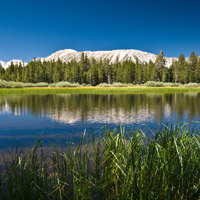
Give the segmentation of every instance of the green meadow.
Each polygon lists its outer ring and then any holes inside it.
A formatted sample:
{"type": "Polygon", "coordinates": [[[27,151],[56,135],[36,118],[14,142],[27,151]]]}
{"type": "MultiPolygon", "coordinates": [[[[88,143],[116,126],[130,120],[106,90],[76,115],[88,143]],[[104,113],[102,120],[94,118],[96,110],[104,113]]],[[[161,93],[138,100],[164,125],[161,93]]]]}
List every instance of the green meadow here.
{"type": "Polygon", "coordinates": [[[175,93],[196,92],[200,92],[200,88],[194,88],[166,87],[146,87],[142,86],[140,87],[125,87],[121,88],[117,87],[108,87],[104,88],[100,87],[88,87],[68,88],[1,88],[0,91],[0,95],[15,94],[53,94],[60,93],[81,94],[131,94],[152,93],[175,93]]]}

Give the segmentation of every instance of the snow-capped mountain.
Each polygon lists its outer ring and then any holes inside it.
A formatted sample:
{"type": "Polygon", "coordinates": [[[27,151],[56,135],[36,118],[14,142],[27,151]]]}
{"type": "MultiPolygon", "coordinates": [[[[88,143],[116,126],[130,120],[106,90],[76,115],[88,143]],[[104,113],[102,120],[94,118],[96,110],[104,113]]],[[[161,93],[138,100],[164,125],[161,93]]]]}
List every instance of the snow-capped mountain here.
{"type": "MultiPolygon", "coordinates": [[[[111,63],[117,62],[116,61],[117,58],[119,62],[121,62],[127,60],[131,60],[134,62],[136,62],[136,58],[138,58],[138,60],[140,63],[149,62],[150,60],[154,63],[156,59],[156,55],[151,53],[143,52],[144,51],[129,49],[131,50],[122,50],[102,51],[83,51],[83,52],[89,59],[94,58],[97,60],[104,59],[109,59],[111,63]]],[[[68,62],[72,59],[74,59],[78,61],[80,60],[82,52],[78,52],[74,50],[70,49],[64,49],[66,50],[61,50],[56,52],[45,58],[37,58],[40,59],[42,61],[44,61],[57,60],[58,58],[64,62],[68,62]]],[[[177,58],[171,57],[166,57],[166,66],[169,67],[172,63],[173,61],[177,60],[177,58]]]]}
{"type": "MultiPolygon", "coordinates": [[[[61,50],[51,54],[51,55],[45,58],[37,58],[37,60],[46,61],[57,60],[58,58],[64,62],[68,62],[72,59],[74,59],[78,61],[81,59],[81,54],[84,53],[89,59],[94,58],[97,60],[103,59],[109,59],[111,63],[115,63],[118,58],[119,63],[124,61],[129,60],[136,62],[136,58],[138,58],[138,61],[141,63],[149,62],[150,60],[154,63],[156,59],[156,55],[151,53],[143,52],[144,51],[129,49],[131,50],[122,50],[102,51],[86,51],[80,52],[70,49],[64,49],[66,50],[61,50]]],[[[15,64],[17,64],[21,63],[23,67],[24,66],[28,64],[21,60],[12,60],[8,62],[6,62],[0,61],[0,63],[5,69],[10,66],[11,62],[15,64]]],[[[171,57],[166,57],[166,66],[169,67],[172,63],[174,61],[178,59],[179,58],[171,57]]]]}
{"type": "Polygon", "coordinates": [[[6,69],[7,68],[12,64],[10,63],[17,64],[19,65],[21,62],[22,66],[28,65],[27,64],[27,63],[21,60],[13,60],[6,62],[0,61],[0,65],[4,68],[6,69]]]}

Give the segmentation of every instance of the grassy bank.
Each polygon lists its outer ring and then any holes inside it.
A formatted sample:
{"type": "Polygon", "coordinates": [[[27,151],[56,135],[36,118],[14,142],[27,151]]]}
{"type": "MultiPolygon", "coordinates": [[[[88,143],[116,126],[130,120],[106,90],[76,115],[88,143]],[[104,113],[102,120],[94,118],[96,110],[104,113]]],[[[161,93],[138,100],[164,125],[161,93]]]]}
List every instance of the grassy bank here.
{"type": "Polygon", "coordinates": [[[7,81],[0,80],[0,95],[5,94],[53,94],[57,93],[92,94],[124,94],[147,93],[172,93],[195,92],[200,92],[200,84],[196,83],[181,84],[175,83],[168,83],[149,81],[144,84],[137,85],[121,83],[114,83],[112,84],[102,83],[96,86],[93,86],[85,84],[80,85],[79,83],[72,83],[64,81],[62,82],[54,83],[48,84],[50,83],[23,83],[19,82],[7,81]]]}
{"type": "Polygon", "coordinates": [[[191,132],[185,127],[174,126],[164,126],[159,128],[153,139],[149,139],[143,132],[139,130],[125,134],[123,130],[119,131],[115,130],[106,130],[104,136],[97,139],[92,137],[91,138],[83,137],[79,145],[74,147],[70,145],[66,153],[56,149],[53,153],[45,154],[39,144],[33,147],[28,154],[24,154],[22,150],[18,149],[10,154],[10,158],[4,160],[6,168],[0,177],[0,199],[92,199],[179,199],[196,200],[200,198],[200,136],[191,132]]]}
{"type": "Polygon", "coordinates": [[[152,93],[174,93],[195,92],[200,92],[200,88],[187,88],[181,87],[183,88],[177,87],[149,87],[141,86],[139,87],[122,87],[124,88],[112,87],[105,88],[97,87],[88,87],[68,88],[16,88],[12,88],[6,89],[8,88],[0,88],[0,95],[15,94],[55,94],[59,93],[80,94],[131,94],[152,93]]]}

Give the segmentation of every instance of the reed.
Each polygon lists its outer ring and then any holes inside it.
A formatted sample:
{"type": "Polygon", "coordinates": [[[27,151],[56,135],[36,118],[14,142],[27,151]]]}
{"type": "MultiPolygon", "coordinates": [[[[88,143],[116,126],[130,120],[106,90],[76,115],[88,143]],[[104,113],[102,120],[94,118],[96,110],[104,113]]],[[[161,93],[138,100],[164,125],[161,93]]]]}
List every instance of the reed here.
{"type": "Polygon", "coordinates": [[[4,170],[0,175],[0,195],[1,199],[82,199],[190,199],[194,200],[200,198],[200,136],[184,126],[177,125],[161,126],[156,132],[152,139],[148,137],[140,130],[125,132],[125,129],[117,130],[111,130],[105,129],[104,135],[97,138],[93,136],[87,136],[83,135],[78,145],[69,144],[67,151],[63,151],[59,148],[54,149],[49,152],[44,153],[41,142],[40,141],[30,149],[28,153],[24,153],[23,149],[17,148],[11,152],[9,158],[4,158],[4,170]]]}

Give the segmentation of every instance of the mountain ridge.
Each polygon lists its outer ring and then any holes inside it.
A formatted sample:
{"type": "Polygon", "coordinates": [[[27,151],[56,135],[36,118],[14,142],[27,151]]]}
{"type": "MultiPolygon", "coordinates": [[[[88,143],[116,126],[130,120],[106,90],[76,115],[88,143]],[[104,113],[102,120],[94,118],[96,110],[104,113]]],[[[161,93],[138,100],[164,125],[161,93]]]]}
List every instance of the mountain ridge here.
{"type": "MultiPolygon", "coordinates": [[[[118,58],[119,63],[124,61],[129,60],[136,62],[136,57],[140,63],[144,63],[150,61],[155,62],[157,55],[139,50],[131,49],[120,49],[105,51],[78,51],[71,49],[63,49],[65,50],[61,50],[57,51],[46,57],[40,57],[35,59],[37,60],[46,61],[50,61],[59,59],[64,62],[68,62],[74,59],[78,61],[81,59],[81,54],[84,53],[89,59],[94,58],[97,60],[104,59],[109,59],[111,63],[115,63],[118,58]]],[[[8,62],[6,62],[0,61],[0,63],[5,69],[10,66],[10,65],[12,61],[15,65],[16,64],[22,63],[24,66],[28,64],[27,63],[21,60],[12,60],[8,62]]],[[[174,57],[165,57],[166,59],[166,67],[170,67],[174,60],[175,61],[179,59],[175,57],[174,57]]]]}
{"type": "MultiPolygon", "coordinates": [[[[46,61],[57,60],[58,58],[64,62],[68,62],[72,59],[74,59],[78,61],[81,59],[81,54],[84,53],[89,59],[94,58],[97,60],[104,59],[109,59],[111,63],[117,62],[116,61],[117,57],[119,62],[122,62],[128,60],[130,60],[134,62],[136,62],[136,57],[140,63],[148,62],[150,61],[155,62],[157,55],[150,53],[138,50],[132,49],[121,49],[106,51],[80,51],[80,52],[70,49],[63,49],[65,50],[60,50],[53,53],[45,58],[37,58],[37,60],[46,61]]],[[[166,65],[167,67],[171,66],[172,62],[176,60],[178,60],[178,58],[174,57],[165,57],[166,59],[166,65]]]]}

